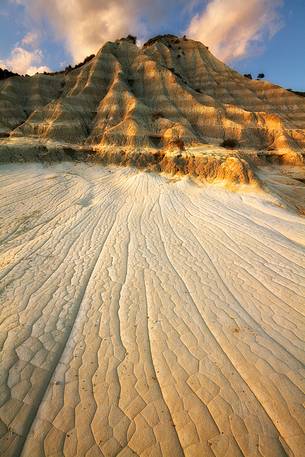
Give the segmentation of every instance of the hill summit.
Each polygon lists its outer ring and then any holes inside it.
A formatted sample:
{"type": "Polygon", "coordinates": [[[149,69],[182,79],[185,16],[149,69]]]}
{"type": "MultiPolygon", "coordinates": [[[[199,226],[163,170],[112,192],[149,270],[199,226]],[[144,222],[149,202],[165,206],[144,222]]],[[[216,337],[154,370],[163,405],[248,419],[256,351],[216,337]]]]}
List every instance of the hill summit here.
{"type": "Polygon", "coordinates": [[[207,145],[227,145],[240,151],[250,150],[255,154],[261,151],[286,163],[302,163],[305,143],[305,99],[267,81],[250,80],[233,70],[213,56],[206,46],[199,42],[170,35],[163,35],[151,39],[141,47],[137,47],[135,38],[131,36],[112,42],[107,42],[94,57],[86,60],[84,64],[68,71],[51,74],[37,74],[32,77],[13,77],[0,81],[0,132],[2,148],[23,145],[38,141],[49,146],[69,145],[73,148],[80,147],[101,152],[122,150],[155,151],[207,145]]]}

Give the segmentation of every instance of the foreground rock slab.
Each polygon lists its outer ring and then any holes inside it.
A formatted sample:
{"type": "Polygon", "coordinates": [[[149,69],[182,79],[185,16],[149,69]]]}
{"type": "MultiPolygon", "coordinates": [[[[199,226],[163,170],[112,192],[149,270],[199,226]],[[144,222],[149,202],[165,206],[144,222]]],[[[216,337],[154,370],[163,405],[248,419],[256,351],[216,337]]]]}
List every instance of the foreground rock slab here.
{"type": "Polygon", "coordinates": [[[0,166],[1,251],[0,262],[0,343],[1,347],[0,388],[0,455],[29,457],[80,456],[303,456],[304,448],[304,375],[305,220],[274,205],[272,198],[257,194],[232,193],[216,186],[200,186],[187,179],[173,180],[128,168],[104,168],[98,165],[63,163],[55,165],[10,164],[0,166]]]}

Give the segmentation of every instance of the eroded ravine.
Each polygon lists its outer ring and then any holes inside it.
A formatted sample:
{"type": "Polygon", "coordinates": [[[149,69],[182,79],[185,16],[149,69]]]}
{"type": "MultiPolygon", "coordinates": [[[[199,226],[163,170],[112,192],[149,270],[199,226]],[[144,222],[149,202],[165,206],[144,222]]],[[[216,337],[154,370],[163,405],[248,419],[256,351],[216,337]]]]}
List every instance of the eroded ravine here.
{"type": "Polygon", "coordinates": [[[1,352],[0,443],[1,455],[30,457],[55,456],[218,456],[301,456],[304,448],[304,417],[302,410],[304,381],[305,223],[303,218],[272,205],[270,199],[262,195],[230,193],[218,187],[197,185],[186,179],[176,181],[134,170],[64,163],[47,167],[39,165],[3,165],[0,170],[1,250],[1,311],[0,318],[1,352]]]}

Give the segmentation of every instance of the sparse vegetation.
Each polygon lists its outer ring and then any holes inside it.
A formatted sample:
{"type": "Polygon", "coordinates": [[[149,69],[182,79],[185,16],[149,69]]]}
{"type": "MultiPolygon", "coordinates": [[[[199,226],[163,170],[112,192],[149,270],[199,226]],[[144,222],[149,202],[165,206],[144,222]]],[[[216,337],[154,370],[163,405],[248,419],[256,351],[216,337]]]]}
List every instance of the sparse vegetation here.
{"type": "MultiPolygon", "coordinates": [[[[52,72],[43,72],[44,75],[52,76],[65,73],[66,74],[73,70],[74,70],[81,67],[90,61],[95,57],[95,54],[92,54],[88,56],[82,61],[74,66],[68,65],[64,70],[52,72]]],[[[18,74],[10,71],[9,70],[0,68],[0,80],[1,80],[16,76],[24,77],[24,76],[18,74]]],[[[29,75],[25,75],[25,77],[30,77],[29,76],[29,75]]]]}
{"type": "Polygon", "coordinates": [[[125,37],[123,37],[116,41],[117,45],[118,44],[122,41],[129,41],[133,43],[134,44],[138,43],[137,42],[137,37],[130,34],[125,37]]]}
{"type": "Polygon", "coordinates": [[[291,89],[286,89],[296,95],[300,96],[305,97],[305,92],[299,91],[295,91],[291,89]]]}
{"type": "Polygon", "coordinates": [[[20,76],[19,74],[9,71],[10,70],[0,68],[0,80],[6,79],[12,77],[16,76],[20,76]]]}
{"type": "Polygon", "coordinates": [[[95,57],[95,54],[92,54],[88,56],[83,61],[77,64],[73,67],[70,65],[65,68],[65,73],[69,72],[73,70],[81,67],[90,61],[95,57]]]}
{"type": "Polygon", "coordinates": [[[126,39],[134,43],[135,45],[137,42],[137,37],[134,36],[129,34],[126,39]]]}
{"type": "Polygon", "coordinates": [[[261,79],[265,78],[265,74],[263,73],[259,73],[257,76],[258,81],[260,79],[261,79]]]}
{"type": "Polygon", "coordinates": [[[161,41],[171,41],[175,43],[179,43],[180,39],[176,36],[171,34],[166,34],[164,35],[158,35],[148,40],[143,46],[144,48],[150,46],[156,42],[161,41]]]}
{"type": "Polygon", "coordinates": [[[252,74],[248,73],[250,74],[245,74],[243,75],[244,77],[249,79],[252,80],[252,74]]]}
{"type": "Polygon", "coordinates": [[[90,61],[95,57],[95,54],[90,54],[92,55],[87,56],[83,61],[79,63],[74,66],[68,65],[64,70],[52,72],[45,72],[42,74],[52,76],[60,74],[66,74],[76,69],[81,67],[90,61]]]}
{"type": "Polygon", "coordinates": [[[225,148],[232,149],[237,148],[239,146],[239,142],[236,139],[232,138],[227,138],[229,139],[225,139],[220,145],[220,146],[225,148]]]}

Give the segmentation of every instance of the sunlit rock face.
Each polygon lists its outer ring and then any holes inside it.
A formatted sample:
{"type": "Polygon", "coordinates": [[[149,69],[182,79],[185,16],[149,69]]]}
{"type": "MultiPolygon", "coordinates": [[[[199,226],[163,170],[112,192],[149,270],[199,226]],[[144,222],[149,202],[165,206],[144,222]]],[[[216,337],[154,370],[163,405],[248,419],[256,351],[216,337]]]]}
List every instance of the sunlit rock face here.
{"type": "Polygon", "coordinates": [[[164,36],[149,41],[140,49],[130,38],[106,43],[94,58],[84,65],[66,74],[38,75],[28,78],[14,77],[0,82],[0,131],[2,136],[34,136],[44,139],[92,145],[97,145],[102,148],[107,146],[161,148],[180,138],[185,144],[194,145],[219,142],[226,138],[235,138],[241,147],[279,152],[285,161],[300,160],[305,141],[305,99],[268,82],[249,80],[215,58],[204,45],[197,41],[169,36],[164,36]]]}

